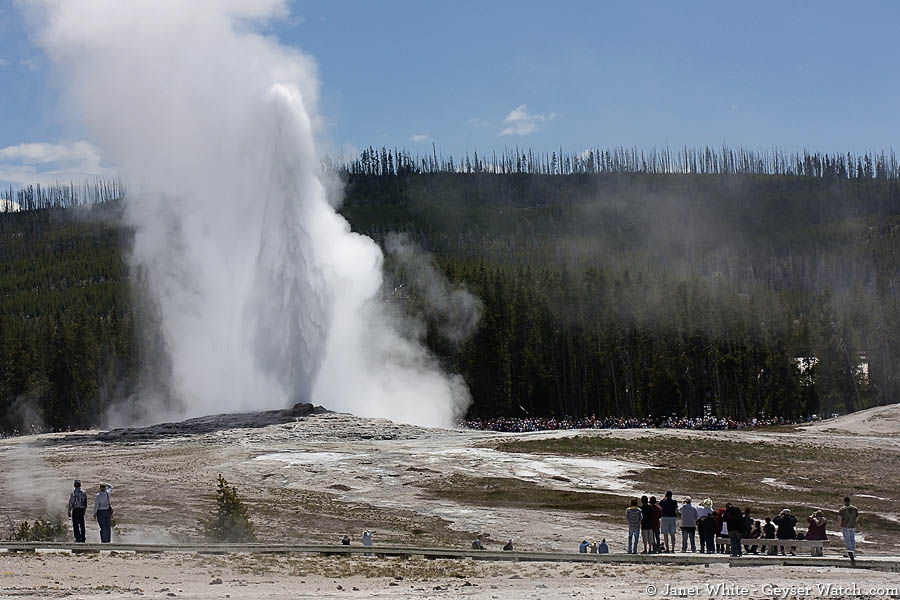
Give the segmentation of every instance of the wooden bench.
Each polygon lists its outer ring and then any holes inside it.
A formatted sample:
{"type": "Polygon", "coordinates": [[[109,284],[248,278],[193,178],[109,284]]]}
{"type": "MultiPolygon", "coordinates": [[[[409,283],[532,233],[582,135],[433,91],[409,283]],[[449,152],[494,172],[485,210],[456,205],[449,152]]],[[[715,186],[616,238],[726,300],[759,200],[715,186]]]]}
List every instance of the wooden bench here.
{"type": "Polygon", "coordinates": [[[761,550],[763,546],[767,547],[765,553],[772,555],[780,552],[780,548],[783,546],[787,554],[792,546],[798,549],[809,549],[811,555],[815,556],[824,554],[824,550],[827,540],[789,540],[758,538],[742,538],[741,543],[745,546],[756,546],[761,550]]]}

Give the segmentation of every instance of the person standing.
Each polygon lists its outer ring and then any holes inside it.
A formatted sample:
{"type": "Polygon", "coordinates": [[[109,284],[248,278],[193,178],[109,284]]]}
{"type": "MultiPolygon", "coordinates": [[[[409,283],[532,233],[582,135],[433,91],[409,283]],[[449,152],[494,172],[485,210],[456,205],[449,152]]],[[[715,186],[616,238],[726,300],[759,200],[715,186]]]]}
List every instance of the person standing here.
{"type": "MultiPolygon", "coordinates": [[[[760,520],[756,520],[753,524],[750,529],[749,537],[752,539],[758,539],[762,537],[762,528],[760,520]]],[[[748,552],[754,554],[754,555],[758,554],[758,545],[753,545],[749,548],[748,552]]]]}
{"type": "Polygon", "coordinates": [[[641,497],[641,510],[642,514],[641,527],[641,536],[643,545],[643,549],[642,553],[648,553],[652,552],[654,536],[653,535],[653,521],[656,515],[654,507],[649,504],[647,495],[641,497]]]}
{"type": "MultiPolygon", "coordinates": [[[[751,509],[747,507],[744,511],[744,520],[743,537],[753,537],[752,533],[754,522],[751,516],[751,509]]],[[[744,545],[744,552],[749,553],[752,551],[749,545],[744,545]]]]}
{"type": "MultiPolygon", "coordinates": [[[[822,510],[817,510],[807,518],[808,528],[805,540],[827,540],[826,526],[827,521],[822,510]]],[[[814,547],[812,550],[812,556],[823,556],[823,547],[814,547]]]]}
{"type": "Polygon", "coordinates": [[[728,533],[730,550],[730,556],[734,557],[738,557],[742,556],[741,545],[741,540],[744,535],[745,520],[742,512],[739,507],[733,505],[729,505],[724,515],[728,533]]]}
{"type": "Polygon", "coordinates": [[[68,515],[72,520],[75,542],[83,543],[86,541],[85,524],[84,518],[88,501],[87,495],[81,488],[81,484],[80,480],[74,480],[74,489],[70,496],[68,504],[68,515]]]}
{"type": "MultiPolygon", "coordinates": [[[[763,539],[775,539],[776,535],[776,528],[772,521],[771,517],[765,517],[765,524],[763,527],[763,539]]],[[[770,555],[777,554],[777,546],[762,546],[762,551],[770,555]]]]}
{"type": "Polygon", "coordinates": [[[848,496],[844,498],[844,506],[839,509],[839,526],[841,527],[848,555],[851,561],[851,565],[855,566],[855,557],[856,543],[855,538],[857,522],[859,513],[857,508],[851,504],[851,498],[848,496]]]}
{"type": "Polygon", "coordinates": [[[702,543],[706,553],[713,554],[716,552],[716,537],[717,533],[720,529],[720,525],[714,512],[710,511],[706,516],[699,520],[698,525],[703,541],[702,543]]]}
{"type": "Polygon", "coordinates": [[[94,504],[94,516],[97,521],[100,528],[100,533],[101,543],[110,543],[111,537],[111,520],[113,511],[110,500],[110,494],[105,483],[100,483],[100,491],[96,494],[94,504]]]}
{"type": "MultiPolygon", "coordinates": [[[[692,505],[692,501],[691,497],[686,497],[680,511],[681,515],[682,545],[682,553],[687,552],[687,543],[690,538],[691,553],[696,552],[695,534],[698,520],[696,508],[692,505]]],[[[673,542],[673,552],[674,550],[674,540],[673,542]]]]}
{"type": "MultiPolygon", "coordinates": [[[[791,513],[789,509],[785,508],[781,512],[773,521],[777,527],[776,536],[778,540],[796,540],[796,535],[795,526],[798,520],[791,513]]],[[[791,555],[796,555],[796,547],[792,546],[790,550],[791,555]]],[[[785,555],[785,547],[780,545],[781,555],[785,555]]]]}
{"type": "Polygon", "coordinates": [[[627,552],[635,554],[638,552],[638,547],[641,529],[642,512],[638,505],[638,498],[633,498],[630,503],[630,507],[626,511],[626,521],[628,525],[628,548],[627,552]]]}
{"type": "Polygon", "coordinates": [[[659,506],[662,512],[661,529],[664,541],[665,552],[670,553],[675,551],[675,540],[677,509],[677,503],[672,497],[672,491],[666,491],[664,500],[660,501],[659,506]]]}
{"type": "Polygon", "coordinates": [[[654,539],[653,546],[653,553],[660,553],[661,549],[661,541],[660,537],[661,527],[662,510],[658,504],[656,496],[651,496],[649,502],[654,512],[654,517],[652,522],[653,528],[653,535],[654,539]]]}
{"type": "Polygon", "coordinates": [[[696,509],[697,513],[697,533],[700,539],[700,552],[702,553],[707,552],[712,553],[715,547],[707,549],[705,546],[706,542],[706,536],[702,527],[702,520],[712,513],[712,500],[709,498],[705,498],[696,509]]]}

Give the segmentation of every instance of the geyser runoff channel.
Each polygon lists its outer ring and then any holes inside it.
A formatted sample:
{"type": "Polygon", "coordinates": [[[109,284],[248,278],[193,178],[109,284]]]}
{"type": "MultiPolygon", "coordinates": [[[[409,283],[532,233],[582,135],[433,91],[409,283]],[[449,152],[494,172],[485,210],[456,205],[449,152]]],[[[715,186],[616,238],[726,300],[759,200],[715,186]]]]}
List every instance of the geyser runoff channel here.
{"type": "Polygon", "coordinates": [[[450,425],[470,403],[462,378],[443,373],[411,327],[380,301],[383,255],[372,239],[353,233],[330,201],[315,142],[318,83],[315,65],[309,57],[258,32],[266,22],[289,14],[284,0],[47,0],[23,5],[62,85],[65,116],[82,123],[106,161],[117,165],[129,188],[125,214],[135,232],[132,263],[135,282],[150,294],[169,361],[163,372],[168,393],[141,393],[142,421],[281,407],[299,401],[311,401],[331,409],[425,425],[450,425]],[[177,398],[182,405],[173,408],[163,398],[177,398]]]}

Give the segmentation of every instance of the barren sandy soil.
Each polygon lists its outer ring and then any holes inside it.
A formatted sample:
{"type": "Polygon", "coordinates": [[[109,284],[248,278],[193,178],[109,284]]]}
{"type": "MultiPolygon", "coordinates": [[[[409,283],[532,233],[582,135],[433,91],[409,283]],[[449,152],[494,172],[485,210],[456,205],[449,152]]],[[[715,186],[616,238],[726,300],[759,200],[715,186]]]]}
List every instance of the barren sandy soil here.
{"type": "MultiPolygon", "coordinates": [[[[262,541],[335,543],[346,532],[358,543],[361,530],[374,528],[376,543],[467,546],[476,533],[489,534],[487,547],[497,549],[510,537],[520,549],[575,551],[580,540],[607,538],[613,552],[625,551],[624,508],[630,495],[673,489],[676,497],[714,493],[717,506],[729,500],[759,508],[758,518],[784,504],[802,518],[818,504],[833,511],[848,492],[862,509],[860,554],[898,553],[897,469],[900,464],[900,407],[894,405],[802,428],[734,432],[650,431],[570,431],[511,434],[421,428],[337,414],[314,415],[291,423],[256,429],[228,429],[200,435],[128,442],[99,442],[95,431],[0,440],[0,483],[5,491],[0,508],[0,529],[24,519],[62,515],[73,478],[80,477],[91,495],[101,480],[112,482],[116,521],[113,542],[174,542],[200,539],[196,521],[212,507],[217,473],[222,473],[240,489],[262,541]],[[555,444],[573,436],[593,450],[555,451],[555,444]],[[510,451],[503,443],[540,445],[539,451],[510,451]],[[526,501],[510,492],[509,485],[524,486],[526,501]],[[735,459],[718,455],[736,449],[748,457],[735,459]],[[865,432],[869,422],[879,423],[875,434],[865,432]]],[[[207,598],[296,597],[297,592],[322,596],[368,591],[368,596],[417,597],[464,593],[479,597],[541,597],[603,594],[609,597],[643,595],[642,586],[665,575],[687,585],[701,585],[724,576],[746,582],[857,581],[880,581],[889,575],[832,570],[756,567],[749,569],[539,565],[430,561],[418,568],[416,562],[365,558],[182,557],[0,555],[0,591],[8,597],[61,596],[71,593],[79,597],[131,597],[138,586],[147,595],[207,598]],[[410,576],[391,587],[389,578],[407,568],[410,576]],[[477,585],[463,587],[455,572],[477,585]],[[429,584],[410,587],[416,578],[429,584]],[[208,585],[217,576],[226,583],[208,585]]],[[[98,539],[96,522],[88,521],[88,540],[98,539]]],[[[837,537],[828,553],[839,553],[837,537]]],[[[838,533],[832,517],[828,532],[838,533]]]]}
{"type": "Polygon", "coordinates": [[[126,554],[98,557],[53,554],[0,557],[0,598],[93,598],[128,599],[137,597],[206,599],[381,598],[427,598],[460,597],[502,599],[618,598],[623,600],[679,597],[679,593],[665,587],[681,588],[681,597],[797,598],[804,597],[886,598],[897,595],[900,584],[896,573],[837,569],[775,567],[730,568],[724,565],[693,567],[619,565],[566,565],[546,563],[495,563],[418,559],[276,557],[261,555],[237,555],[229,557],[208,557],[192,555],[135,556],[126,554]]]}

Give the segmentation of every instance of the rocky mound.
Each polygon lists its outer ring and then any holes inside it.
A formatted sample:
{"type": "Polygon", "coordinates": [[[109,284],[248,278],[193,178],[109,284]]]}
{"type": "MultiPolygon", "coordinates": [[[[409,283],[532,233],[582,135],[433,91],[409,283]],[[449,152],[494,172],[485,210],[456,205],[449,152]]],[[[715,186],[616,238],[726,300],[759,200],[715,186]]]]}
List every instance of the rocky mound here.
{"type": "Polygon", "coordinates": [[[96,440],[107,442],[127,442],[152,440],[169,437],[204,434],[227,429],[250,428],[260,428],[279,424],[290,423],[307,416],[331,412],[324,408],[310,403],[299,403],[288,409],[275,410],[235,414],[222,414],[193,418],[178,422],[162,423],[144,427],[115,429],[97,434],[96,440]]]}

